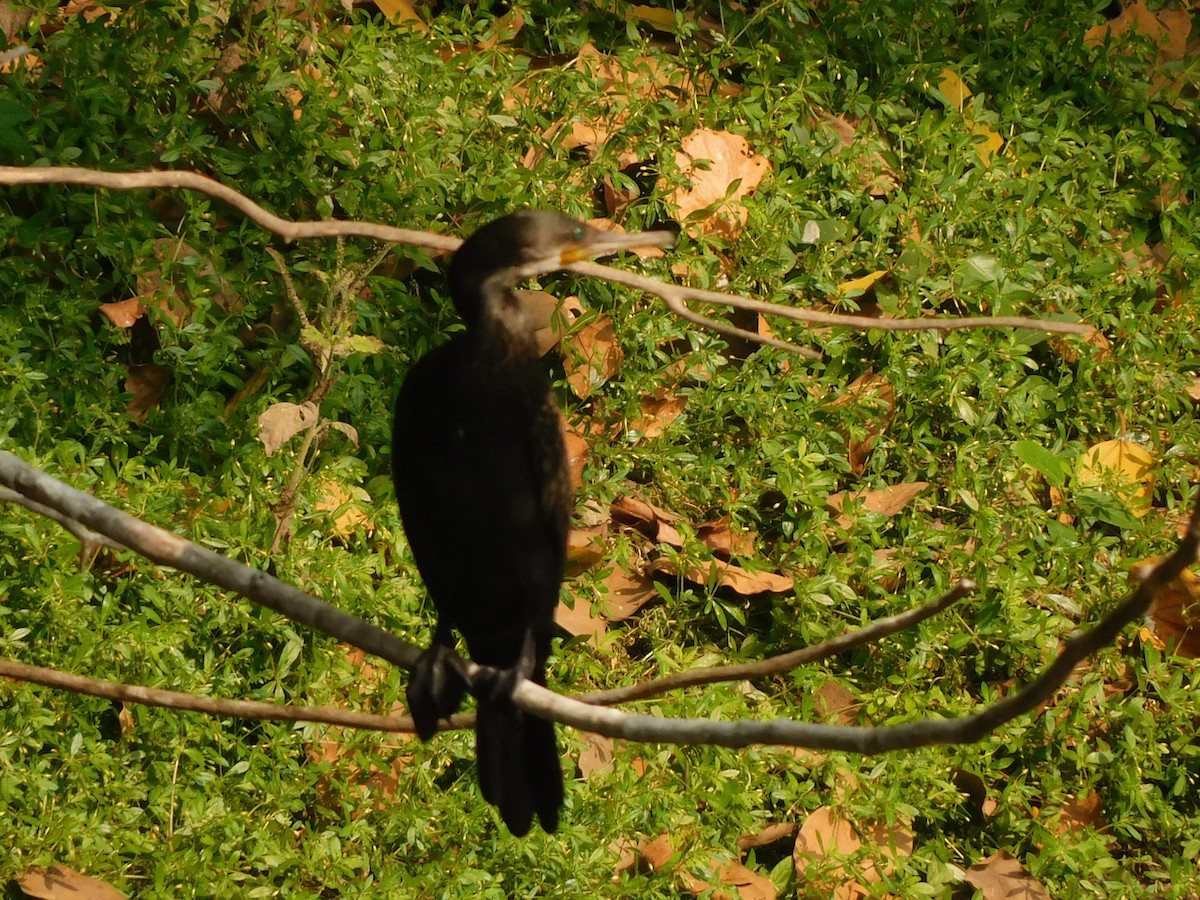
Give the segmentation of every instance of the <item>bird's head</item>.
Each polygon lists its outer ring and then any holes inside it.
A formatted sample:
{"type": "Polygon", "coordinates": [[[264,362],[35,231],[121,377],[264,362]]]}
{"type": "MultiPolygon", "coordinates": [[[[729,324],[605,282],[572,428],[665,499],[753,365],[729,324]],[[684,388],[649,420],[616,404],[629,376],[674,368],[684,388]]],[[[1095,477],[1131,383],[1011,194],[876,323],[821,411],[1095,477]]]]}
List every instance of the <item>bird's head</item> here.
{"type": "Polygon", "coordinates": [[[455,252],[449,267],[449,284],[451,296],[464,319],[471,325],[487,314],[501,314],[499,309],[488,310],[489,305],[513,302],[512,288],[524,280],[563,268],[575,262],[635,247],[670,246],[675,236],[665,231],[631,233],[603,232],[557,212],[540,210],[523,210],[492,221],[478,230],[455,252]]]}

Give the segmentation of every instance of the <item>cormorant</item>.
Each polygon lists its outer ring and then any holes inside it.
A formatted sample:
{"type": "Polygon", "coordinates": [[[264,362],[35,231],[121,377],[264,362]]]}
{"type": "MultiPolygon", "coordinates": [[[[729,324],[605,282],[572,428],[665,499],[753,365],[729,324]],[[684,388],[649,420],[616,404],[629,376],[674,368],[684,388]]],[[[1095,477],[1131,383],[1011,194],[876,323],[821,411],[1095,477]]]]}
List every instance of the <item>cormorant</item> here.
{"type": "Polygon", "coordinates": [[[434,638],[413,672],[407,691],[409,709],[424,740],[436,733],[438,719],[456,712],[469,683],[454,649],[453,628],[461,632],[472,660],[502,672],[469,687],[477,698],[476,752],[481,792],[516,837],[527,833],[536,814],[546,832],[554,832],[563,796],[563,782],[552,723],[524,713],[511,702],[511,692],[521,676],[543,685],[563,571],[571,502],[569,478],[558,409],[535,345],[534,328],[513,289],[519,282],[587,258],[633,247],[667,245],[674,239],[669,232],[605,233],[556,212],[526,210],[500,218],[478,229],[454,254],[448,271],[449,293],[467,329],[417,361],[403,384],[396,405],[393,435],[393,476],[403,524],[415,560],[438,614],[434,638]]]}

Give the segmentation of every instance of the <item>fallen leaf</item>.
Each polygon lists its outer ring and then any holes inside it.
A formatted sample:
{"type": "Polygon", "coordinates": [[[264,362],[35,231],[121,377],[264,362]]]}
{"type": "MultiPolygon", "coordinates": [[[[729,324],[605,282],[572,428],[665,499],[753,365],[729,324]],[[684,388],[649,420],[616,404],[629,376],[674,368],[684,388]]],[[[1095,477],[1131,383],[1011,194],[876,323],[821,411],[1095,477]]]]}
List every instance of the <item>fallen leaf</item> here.
{"type": "Polygon", "coordinates": [[[1059,835],[1070,832],[1077,832],[1096,827],[1101,823],[1101,800],[1099,794],[1092,792],[1082,797],[1076,797],[1062,807],[1057,818],[1051,825],[1051,829],[1054,834],[1059,835]]]}
{"type": "Polygon", "coordinates": [[[965,880],[972,887],[982,892],[983,900],[1012,900],[1017,897],[1023,900],[1050,900],[1050,896],[1046,889],[1023,868],[1018,861],[1004,850],[971,867],[965,874],[965,880]]]}
{"type": "Polygon", "coordinates": [[[676,855],[676,851],[672,844],[669,834],[665,833],[651,840],[640,842],[638,846],[639,853],[652,871],[659,871],[665,868],[676,855]]]}
{"type": "Polygon", "coordinates": [[[563,434],[572,491],[582,487],[582,473],[590,453],[590,445],[586,438],[578,432],[568,426],[564,423],[564,429],[563,434]]]}
{"type": "Polygon", "coordinates": [[[726,517],[701,524],[696,530],[697,539],[712,550],[716,557],[727,560],[736,557],[748,557],[753,555],[756,536],[754,532],[733,532],[730,528],[730,520],[726,517]]]}
{"type": "Polygon", "coordinates": [[[861,295],[873,287],[877,281],[889,274],[889,270],[877,270],[860,277],[843,282],[837,286],[838,292],[848,297],[855,297],[861,295]]]}
{"type": "Polygon", "coordinates": [[[838,430],[846,437],[848,461],[853,472],[858,475],[864,471],[872,448],[877,438],[886,432],[893,419],[895,408],[895,389],[884,376],[868,371],[855,379],[832,401],[831,406],[837,407],[853,403],[862,406],[868,415],[853,431],[846,425],[839,425],[838,430]],[[861,437],[851,436],[859,434],[859,428],[863,432],[861,437]]]}
{"type": "Polygon", "coordinates": [[[578,297],[573,295],[560,299],[544,291],[536,290],[514,290],[534,330],[539,355],[544,355],[559,344],[561,339],[574,321],[585,310],[578,297]]]}
{"type": "Polygon", "coordinates": [[[128,376],[124,383],[124,390],[133,396],[127,407],[127,413],[134,422],[144,421],[150,409],[156,406],[165,393],[173,378],[172,371],[164,366],[153,363],[130,365],[128,376]]]}
{"type": "MultiPolygon", "coordinates": [[[[1184,569],[1177,578],[1164,585],[1155,598],[1149,614],[1150,621],[1153,625],[1153,635],[1165,645],[1174,645],[1175,654],[1189,658],[1200,658],[1200,579],[1191,569],[1184,569]]],[[[1162,561],[1161,557],[1143,561],[1131,568],[1129,577],[1132,582],[1140,582],[1148,576],[1152,567],[1162,561]]]]}
{"type": "Polygon", "coordinates": [[[912,855],[913,836],[907,829],[898,825],[888,826],[878,823],[869,826],[862,835],[836,811],[829,807],[820,807],[806,819],[797,835],[793,852],[793,860],[797,877],[801,877],[815,862],[849,857],[865,846],[874,852],[855,861],[853,868],[844,873],[844,881],[836,886],[834,897],[865,896],[871,892],[862,885],[876,883],[893,870],[897,857],[912,855]]]}
{"type": "Polygon", "coordinates": [[[571,606],[561,599],[556,607],[554,617],[555,624],[565,632],[575,637],[587,637],[590,644],[596,645],[598,637],[607,632],[607,621],[602,615],[593,615],[592,602],[572,591],[572,601],[571,606]]]}
{"type": "Polygon", "coordinates": [[[31,867],[17,879],[18,886],[27,895],[38,900],[111,900],[122,900],[126,896],[106,882],[88,876],[64,866],[56,865],[48,867],[31,867]]]}
{"type": "Polygon", "coordinates": [[[837,725],[851,725],[856,723],[856,712],[860,706],[858,699],[851,691],[832,678],[827,678],[815,692],[813,698],[816,712],[823,719],[837,725]]]}
{"type": "Polygon", "coordinates": [[[777,896],[775,888],[770,879],[753,871],[740,862],[714,859],[711,864],[715,867],[710,875],[712,882],[701,879],[686,870],[679,873],[681,880],[687,892],[698,895],[710,891],[713,900],[773,900],[777,896]],[[732,894],[720,889],[723,887],[733,888],[732,894]]]}
{"type": "Polygon", "coordinates": [[[702,233],[720,235],[732,241],[739,236],[748,216],[748,212],[741,200],[756,189],[771,168],[770,162],[764,157],[753,152],[745,138],[730,132],[700,129],[684,137],[675,156],[676,165],[689,183],[687,187],[677,189],[661,184],[667,203],[674,206],[679,220],[684,220],[701,210],[713,208],[696,223],[702,233]]]}
{"type": "Polygon", "coordinates": [[[826,497],[826,506],[833,512],[838,514],[835,520],[840,527],[847,529],[853,525],[854,517],[842,511],[847,504],[860,506],[862,512],[890,516],[895,515],[905,508],[913,499],[930,486],[928,482],[907,482],[877,490],[850,492],[839,492],[826,497]]]}
{"type": "Polygon", "coordinates": [[[1079,487],[1112,487],[1134,516],[1140,518],[1149,513],[1155,481],[1153,456],[1139,444],[1126,439],[1117,439],[1099,443],[1089,448],[1081,457],[1076,472],[1076,482],[1079,487]]]}
{"type": "Polygon", "coordinates": [[[613,520],[616,524],[632,527],[653,541],[670,545],[678,549],[682,547],[682,538],[671,523],[679,521],[679,516],[633,497],[626,496],[615,499],[610,508],[613,520]]]}
{"type": "Polygon", "coordinates": [[[585,781],[593,774],[606,774],[612,771],[614,767],[614,742],[611,738],[590,732],[585,731],[578,733],[585,745],[578,758],[578,763],[582,777],[585,781]]]}
{"type": "Polygon", "coordinates": [[[361,530],[373,535],[374,527],[362,507],[370,505],[370,497],[365,490],[356,486],[346,486],[334,481],[328,481],[319,486],[320,495],[314,504],[315,510],[328,513],[342,512],[333,519],[333,532],[342,536],[348,536],[361,530]]]}
{"type": "Polygon", "coordinates": [[[788,576],[767,571],[753,572],[731,563],[717,560],[689,565],[682,573],[676,561],[660,556],[651,566],[652,571],[682,577],[699,586],[707,586],[711,584],[726,588],[741,596],[746,597],[766,593],[788,593],[794,590],[794,581],[788,576]]]}
{"type": "Polygon", "coordinates": [[[623,351],[617,339],[610,319],[601,314],[594,320],[573,333],[564,344],[564,366],[568,383],[578,398],[585,399],[619,371],[624,359],[623,351]]]}
{"type": "Polygon", "coordinates": [[[640,399],[641,415],[627,423],[627,431],[633,439],[653,439],[663,434],[669,425],[681,415],[686,406],[687,397],[672,393],[666,388],[660,387],[640,399]]]}
{"type": "Polygon", "coordinates": [[[568,577],[576,577],[591,568],[603,559],[605,539],[609,531],[606,524],[571,529],[568,534],[566,572],[568,577]]]}
{"type": "Polygon", "coordinates": [[[140,298],[134,297],[124,301],[101,304],[98,309],[115,326],[119,328],[129,328],[145,314],[146,310],[140,298]]]}
{"type": "Polygon", "coordinates": [[[744,852],[769,847],[786,840],[790,844],[797,829],[796,823],[784,822],[767,824],[760,831],[742,835],[737,842],[738,850],[744,852]]]}
{"type": "Polygon", "coordinates": [[[648,603],[660,597],[650,576],[630,572],[615,565],[611,571],[601,582],[603,590],[598,593],[594,606],[608,622],[617,622],[626,620],[648,603]]]}
{"type": "Polygon", "coordinates": [[[961,113],[967,99],[972,93],[970,89],[958,74],[949,68],[944,68],[939,77],[938,91],[952,109],[961,113]]]}

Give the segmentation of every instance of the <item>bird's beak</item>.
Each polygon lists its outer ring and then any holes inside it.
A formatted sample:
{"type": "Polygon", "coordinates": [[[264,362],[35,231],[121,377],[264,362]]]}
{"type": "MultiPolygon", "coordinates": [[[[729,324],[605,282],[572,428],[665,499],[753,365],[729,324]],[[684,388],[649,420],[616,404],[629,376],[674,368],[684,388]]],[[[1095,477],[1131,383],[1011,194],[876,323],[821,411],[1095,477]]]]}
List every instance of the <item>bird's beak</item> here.
{"type": "Polygon", "coordinates": [[[570,244],[561,251],[561,265],[566,265],[624,250],[645,247],[671,247],[675,241],[675,235],[671,232],[663,230],[631,233],[627,232],[596,232],[575,243],[570,244]]]}

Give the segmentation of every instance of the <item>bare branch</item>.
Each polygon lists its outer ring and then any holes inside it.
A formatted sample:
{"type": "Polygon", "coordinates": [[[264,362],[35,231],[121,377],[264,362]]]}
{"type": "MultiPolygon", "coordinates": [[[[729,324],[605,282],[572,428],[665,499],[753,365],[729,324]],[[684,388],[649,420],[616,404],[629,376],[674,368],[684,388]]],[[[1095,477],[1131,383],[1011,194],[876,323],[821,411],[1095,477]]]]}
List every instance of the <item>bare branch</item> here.
{"type": "Polygon", "coordinates": [[[85,549],[103,546],[116,551],[125,550],[124,546],[50,507],[30,499],[19,493],[8,488],[0,488],[0,502],[13,502],[38,514],[51,519],[65,528],[83,544],[85,549]]]}
{"type": "Polygon", "coordinates": [[[788,671],[875,641],[913,626],[939,612],[971,593],[976,588],[972,581],[964,579],[940,597],[914,609],[875,621],[862,628],[848,631],[837,637],[809,647],[750,663],[712,667],[685,671],[622,688],[590,692],[571,698],[590,704],[607,706],[661,695],[670,691],[700,685],[770,676],[788,671]]]}
{"type": "MultiPolygon", "coordinates": [[[[787,350],[809,359],[821,358],[816,351],[731,325],[693,311],[685,304],[699,302],[774,315],[809,324],[845,327],[861,331],[877,330],[896,331],[929,330],[943,331],[970,328],[1022,328],[1048,333],[1089,335],[1095,330],[1083,324],[1019,317],[889,319],[818,312],[749,298],[676,285],[589,262],[580,262],[568,267],[571,271],[641,290],[663,299],[670,310],[681,318],[721,334],[787,350]]],[[[295,223],[270,213],[234,189],[197,173],[184,171],[158,171],[115,173],[72,167],[0,167],[0,184],[77,184],[124,190],[152,188],[176,188],[194,190],[230,204],[262,227],[290,242],[298,239],[356,236],[444,251],[455,250],[462,242],[453,237],[371,223],[335,220],[295,223]]]]}
{"type": "Polygon", "coordinates": [[[141,705],[198,712],[213,716],[275,721],[309,722],[386,732],[415,733],[414,721],[408,716],[386,716],[324,706],[306,707],[255,701],[229,700],[89,678],[62,672],[57,670],[0,659],[0,676],[81,694],[141,705]]]}
{"type": "Polygon", "coordinates": [[[290,242],[300,239],[346,236],[365,237],[389,243],[399,243],[436,250],[453,251],[462,242],[455,238],[431,233],[371,223],[332,220],[295,222],[274,215],[232,188],[195,172],[170,170],[118,173],[71,167],[18,167],[0,166],[0,184],[18,185],[29,184],[69,184],[93,186],[125,191],[152,188],[162,188],[194,190],[225,202],[265,229],[290,242]]]}
{"type": "Polygon", "coordinates": [[[420,653],[420,649],[357,617],[336,608],[280,581],[267,573],[241,564],[120,511],[39,471],[8,452],[0,451],[0,483],[29,499],[36,501],[115,540],[153,562],[189,573],[205,581],[238,593],[291,619],[308,625],[394,664],[411,669],[420,653]]]}
{"type": "MultiPolygon", "coordinates": [[[[838,726],[806,724],[784,719],[765,722],[670,718],[622,712],[556,694],[524,679],[516,687],[513,701],[530,713],[579,728],[629,740],[681,744],[713,744],[737,748],[755,744],[774,744],[870,754],[921,746],[978,741],[1001,724],[1030,711],[1053,696],[1083,658],[1114,641],[1120,630],[1145,615],[1155,595],[1185,568],[1196,562],[1200,541],[1200,499],[1198,495],[1187,533],[1173,554],[1149,570],[1141,584],[1096,626],[1067,638],[1061,652],[1043,674],[1015,694],[971,716],[954,719],[929,719],[888,726],[838,726]]],[[[393,663],[411,669],[419,649],[272,578],[120,512],[35,470],[10,453],[0,451],[0,484],[111,537],[159,564],[172,566],[229,589],[393,663]]],[[[862,641],[864,633],[876,636],[919,620],[948,605],[970,587],[965,581],[931,603],[814,648],[763,661],[764,670],[780,671],[807,655],[834,652],[862,641]]],[[[116,693],[100,695],[136,702],[165,699],[146,688],[92,682],[116,693]]],[[[263,704],[259,710],[265,718],[317,720],[311,714],[263,704]]],[[[381,717],[388,732],[406,728],[409,723],[400,717],[381,717]]],[[[473,717],[456,715],[446,725],[469,728],[473,717]]],[[[78,677],[53,672],[56,687],[78,677]]],[[[467,672],[473,680],[484,668],[467,662],[467,672]]],[[[723,667],[722,680],[739,667],[723,667]]],[[[185,708],[201,708],[190,700],[185,708]]]]}
{"type": "Polygon", "coordinates": [[[734,748],[758,744],[772,744],[868,754],[933,745],[977,742],[1005,722],[1036,709],[1038,705],[1050,699],[1082,659],[1114,641],[1121,630],[1145,615],[1158,591],[1196,561],[1200,547],[1200,498],[1198,494],[1186,535],[1172,555],[1153,567],[1136,589],[1091,629],[1077,633],[1066,640],[1061,652],[1041,675],[1018,692],[973,715],[954,719],[926,719],[890,726],[837,726],[805,724],[783,719],[764,722],[671,718],[625,713],[567,698],[525,680],[518,684],[513,696],[521,709],[582,729],[629,740],[678,744],[712,744],[734,748]]]}

